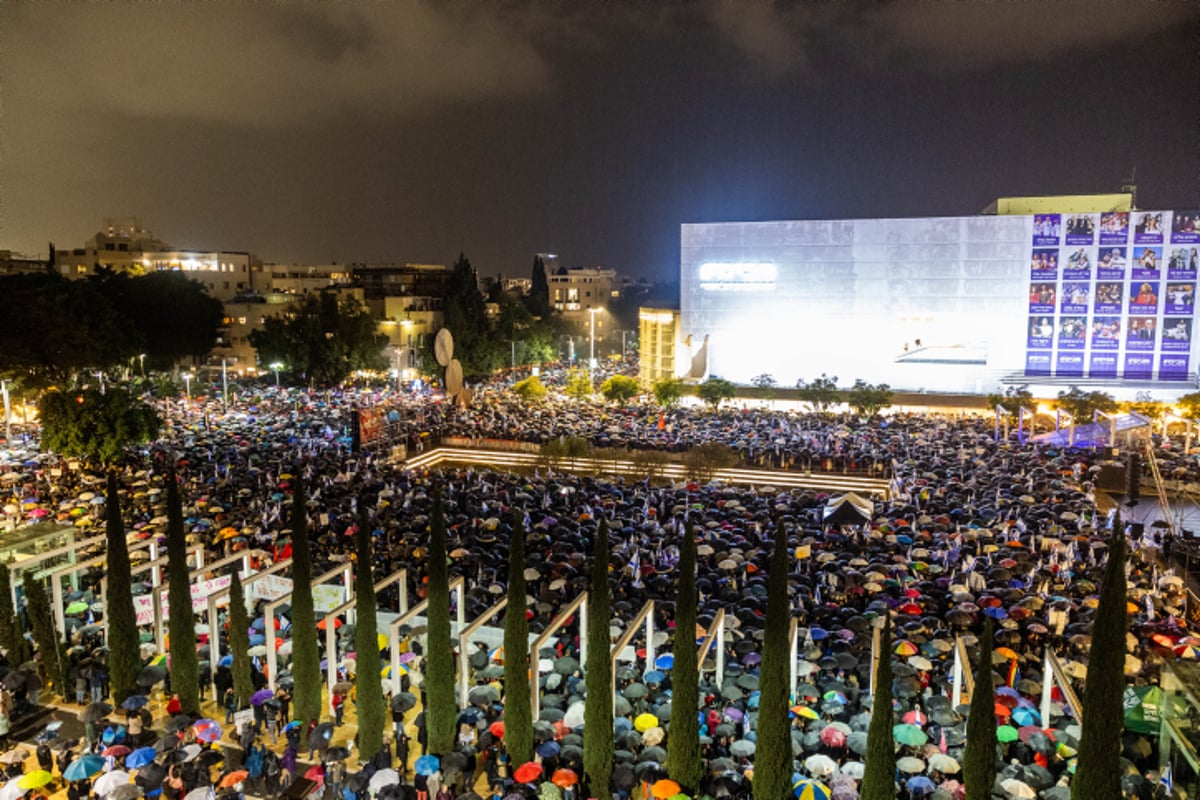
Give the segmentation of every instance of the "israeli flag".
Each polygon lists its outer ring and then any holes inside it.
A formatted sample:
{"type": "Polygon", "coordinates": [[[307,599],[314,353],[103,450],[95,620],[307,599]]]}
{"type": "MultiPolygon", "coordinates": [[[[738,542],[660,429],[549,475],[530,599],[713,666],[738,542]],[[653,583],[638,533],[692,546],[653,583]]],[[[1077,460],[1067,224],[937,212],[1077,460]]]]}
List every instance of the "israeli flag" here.
{"type": "Polygon", "coordinates": [[[1165,787],[1167,793],[1170,794],[1173,790],[1173,782],[1171,765],[1167,764],[1164,768],[1160,776],[1159,785],[1165,787]]]}

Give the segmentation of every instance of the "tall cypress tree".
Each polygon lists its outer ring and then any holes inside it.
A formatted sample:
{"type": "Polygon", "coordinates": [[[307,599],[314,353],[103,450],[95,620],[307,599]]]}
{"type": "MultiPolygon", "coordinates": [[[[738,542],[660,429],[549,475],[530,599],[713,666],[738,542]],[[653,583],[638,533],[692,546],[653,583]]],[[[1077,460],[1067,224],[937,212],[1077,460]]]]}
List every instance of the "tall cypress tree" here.
{"type": "Polygon", "coordinates": [[[1071,784],[1072,800],[1092,800],[1096,798],[1118,798],[1122,796],[1121,782],[1122,772],[1120,759],[1122,747],[1125,638],[1128,626],[1126,603],[1126,542],[1123,525],[1118,517],[1114,524],[1093,627],[1087,679],[1084,689],[1082,726],[1076,775],[1071,784]]]}
{"type": "Polygon", "coordinates": [[[508,563],[509,568],[504,630],[505,661],[504,666],[504,745],[512,764],[519,765],[531,760],[533,756],[533,742],[528,621],[526,617],[525,535],[522,512],[514,511],[508,563]]]}
{"type": "Polygon", "coordinates": [[[700,750],[698,713],[699,709],[699,677],[698,654],[695,639],[697,611],[696,564],[696,545],[694,527],[688,522],[681,540],[680,555],[676,580],[676,622],[673,647],[674,661],[672,672],[672,712],[668,741],[667,765],[668,774],[693,795],[699,790],[704,773],[700,750]]]}
{"type": "Polygon", "coordinates": [[[26,570],[23,574],[23,589],[25,596],[27,613],[29,618],[33,636],[41,662],[60,696],[66,696],[67,659],[64,640],[56,629],[53,612],[44,586],[41,581],[36,579],[32,570],[26,570]]]}
{"type": "Polygon", "coordinates": [[[447,754],[454,748],[458,712],[455,694],[455,671],[451,641],[449,586],[446,546],[446,532],[443,502],[439,490],[435,494],[431,526],[428,569],[428,603],[427,612],[428,632],[424,679],[428,706],[425,712],[430,753],[447,754]]]}
{"type": "Polygon", "coordinates": [[[533,316],[544,317],[549,314],[549,289],[544,260],[539,256],[535,256],[531,278],[531,286],[528,303],[528,309],[533,316]]]}
{"type": "MultiPolygon", "coordinates": [[[[767,605],[760,672],[760,707],[770,709],[787,709],[789,696],[789,660],[790,605],[788,594],[788,570],[790,553],[784,526],[781,520],[776,527],[774,545],[769,564],[767,605]]],[[[752,793],[756,798],[785,798],[791,795],[792,751],[787,713],[762,714],[759,719],[752,793]]]]}
{"type": "Polygon", "coordinates": [[[896,772],[896,759],[893,726],[894,720],[892,690],[893,676],[891,659],[892,653],[892,641],[891,618],[887,616],[880,637],[879,663],[876,672],[875,687],[872,703],[872,712],[869,724],[865,770],[860,792],[860,800],[893,800],[896,796],[895,780],[896,772]]]}
{"type": "Polygon", "coordinates": [[[963,765],[965,800],[990,800],[996,776],[997,734],[994,713],[995,695],[992,674],[993,633],[992,619],[987,618],[980,644],[980,659],[970,706],[966,733],[967,737],[963,765]]]}
{"type": "Polygon", "coordinates": [[[359,522],[356,537],[355,600],[356,616],[355,643],[357,662],[355,679],[358,726],[357,742],[360,754],[366,759],[382,751],[386,711],[382,686],[380,647],[378,639],[377,613],[378,609],[373,577],[373,551],[371,526],[366,503],[362,497],[358,500],[359,522]]]}
{"type": "Polygon", "coordinates": [[[10,664],[17,666],[29,661],[29,647],[21,629],[20,620],[14,609],[10,570],[6,564],[0,564],[0,644],[10,664]]]}
{"type": "Polygon", "coordinates": [[[613,685],[611,655],[612,647],[608,627],[611,616],[611,594],[609,582],[609,544],[607,519],[602,516],[593,546],[593,558],[589,592],[589,622],[587,634],[588,649],[585,678],[584,771],[589,797],[609,798],[614,748],[613,721],[613,685]]]}
{"type": "Polygon", "coordinates": [[[169,605],[168,626],[170,637],[170,667],[172,688],[179,698],[182,710],[185,714],[198,714],[200,709],[199,674],[194,614],[192,607],[191,586],[181,499],[173,455],[166,474],[167,530],[167,568],[169,605]]]}
{"type": "Polygon", "coordinates": [[[132,577],[125,530],[122,517],[119,479],[115,469],[110,467],[107,471],[106,502],[106,567],[105,612],[108,623],[109,669],[112,701],[117,706],[128,697],[139,692],[137,677],[141,666],[140,645],[132,594],[132,577]]]}
{"type": "Polygon", "coordinates": [[[293,481],[292,540],[292,569],[294,590],[292,595],[293,633],[292,673],[295,687],[294,702],[294,718],[306,729],[310,721],[320,720],[322,705],[321,690],[324,682],[321,674],[313,596],[307,589],[313,582],[312,564],[307,524],[307,503],[304,479],[298,466],[293,481]]]}
{"type": "Polygon", "coordinates": [[[240,573],[235,568],[230,586],[229,627],[229,644],[232,657],[232,674],[235,700],[238,708],[247,707],[253,692],[252,668],[249,653],[249,621],[240,573]]]}

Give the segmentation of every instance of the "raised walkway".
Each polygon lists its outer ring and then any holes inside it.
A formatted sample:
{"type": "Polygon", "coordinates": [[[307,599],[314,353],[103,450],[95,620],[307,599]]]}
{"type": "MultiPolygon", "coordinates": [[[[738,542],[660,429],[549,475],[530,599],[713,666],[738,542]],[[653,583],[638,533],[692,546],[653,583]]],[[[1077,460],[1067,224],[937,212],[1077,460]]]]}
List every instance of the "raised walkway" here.
{"type": "MultiPolygon", "coordinates": [[[[434,468],[445,464],[458,465],[485,466],[502,469],[552,469],[568,473],[630,475],[641,478],[650,473],[655,477],[677,481],[687,480],[690,476],[688,466],[673,462],[657,463],[651,466],[631,459],[549,457],[534,453],[455,447],[438,447],[407,460],[404,467],[411,469],[434,468]]],[[[890,485],[887,479],[832,472],[804,472],[726,468],[712,471],[712,480],[730,484],[774,487],[780,489],[800,489],[838,493],[851,492],[887,499],[890,485]]]]}

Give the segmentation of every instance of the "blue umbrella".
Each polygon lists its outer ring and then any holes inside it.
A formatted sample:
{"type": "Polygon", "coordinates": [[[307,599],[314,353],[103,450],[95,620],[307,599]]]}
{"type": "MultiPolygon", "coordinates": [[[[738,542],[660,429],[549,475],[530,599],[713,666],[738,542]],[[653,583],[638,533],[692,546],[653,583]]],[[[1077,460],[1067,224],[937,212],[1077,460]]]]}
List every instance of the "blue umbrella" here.
{"type": "Polygon", "coordinates": [[[132,711],[136,711],[149,703],[149,698],[144,695],[131,695],[122,702],[122,708],[132,711]]]}
{"type": "Polygon", "coordinates": [[[644,674],[644,681],[649,684],[661,684],[665,679],[665,674],[658,670],[652,670],[644,674]]]}
{"type": "Polygon", "coordinates": [[[261,645],[265,643],[265,637],[260,634],[251,634],[249,637],[249,642],[251,646],[261,645]]]}
{"type": "Polygon", "coordinates": [[[928,777],[923,775],[919,775],[908,779],[906,785],[909,794],[915,797],[922,797],[933,793],[937,789],[936,784],[928,777]]]}
{"type": "Polygon", "coordinates": [[[265,622],[264,618],[260,617],[251,622],[250,629],[260,631],[264,630],[265,626],[265,622]]]}
{"type": "Polygon", "coordinates": [[[537,754],[544,759],[552,758],[558,755],[561,751],[561,747],[557,741],[553,740],[549,740],[539,745],[536,749],[537,754]]]}
{"type": "Polygon", "coordinates": [[[220,667],[232,667],[233,659],[232,655],[225,655],[219,660],[218,665],[220,667]]]}
{"type": "Polygon", "coordinates": [[[423,755],[415,761],[414,768],[415,773],[427,776],[432,775],[440,768],[440,761],[436,756],[430,755],[423,755]]]}
{"type": "Polygon", "coordinates": [[[1013,712],[1012,716],[1013,724],[1021,727],[1040,724],[1040,714],[1032,708],[1026,707],[1018,707],[1013,712]]]}
{"type": "Polygon", "coordinates": [[[102,771],[106,763],[106,759],[98,755],[88,754],[80,757],[70,763],[63,775],[66,780],[71,781],[86,780],[102,771]]]}
{"type": "Polygon", "coordinates": [[[135,750],[126,757],[125,762],[125,766],[130,769],[137,769],[153,762],[158,753],[155,747],[144,747],[135,750]]]}
{"type": "Polygon", "coordinates": [[[665,670],[669,670],[673,667],[674,657],[672,653],[664,653],[656,658],[655,665],[658,669],[665,670]]]}

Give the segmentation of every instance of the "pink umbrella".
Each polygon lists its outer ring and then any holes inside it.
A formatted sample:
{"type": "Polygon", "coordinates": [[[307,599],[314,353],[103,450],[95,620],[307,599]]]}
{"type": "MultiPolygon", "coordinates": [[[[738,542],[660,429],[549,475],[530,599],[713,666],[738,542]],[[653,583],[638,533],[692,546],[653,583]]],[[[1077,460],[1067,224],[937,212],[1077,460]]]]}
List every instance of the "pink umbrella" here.
{"type": "Polygon", "coordinates": [[[915,709],[905,714],[901,720],[905,723],[920,726],[925,725],[928,721],[927,716],[919,709],[915,709]]]}
{"type": "Polygon", "coordinates": [[[940,788],[950,794],[956,800],[963,800],[965,796],[965,788],[958,780],[949,780],[940,784],[940,788]]]}

